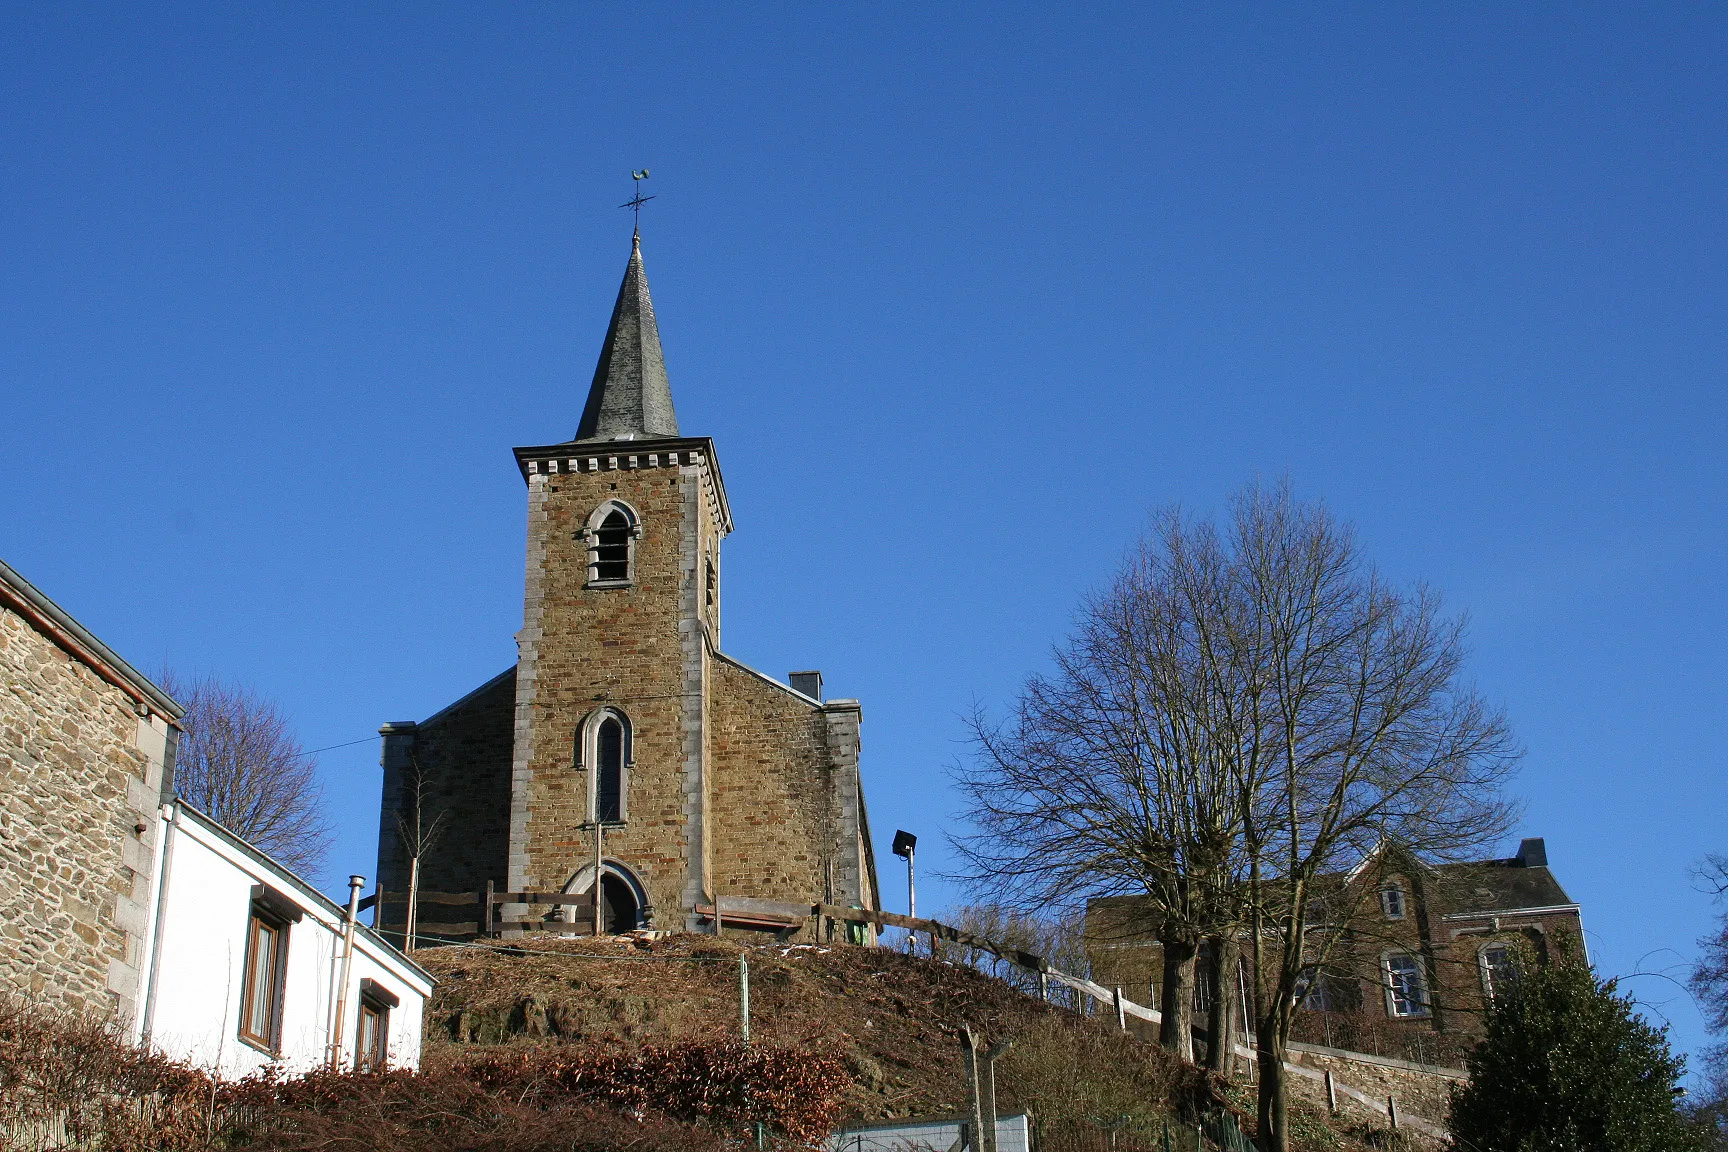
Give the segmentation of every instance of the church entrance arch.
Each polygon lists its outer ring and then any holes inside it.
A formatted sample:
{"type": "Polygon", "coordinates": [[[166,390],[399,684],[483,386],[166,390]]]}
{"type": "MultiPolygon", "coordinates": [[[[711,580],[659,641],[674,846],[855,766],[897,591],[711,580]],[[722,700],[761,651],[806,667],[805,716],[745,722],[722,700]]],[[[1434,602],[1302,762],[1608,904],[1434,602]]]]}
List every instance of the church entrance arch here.
{"type": "MultiPolygon", "coordinates": [[[[629,867],[615,860],[604,861],[600,879],[599,892],[602,911],[602,926],[606,933],[617,934],[647,927],[651,911],[643,884],[629,867]]],[[[594,889],[594,868],[589,864],[574,875],[563,887],[564,893],[585,894],[594,889]]],[[[578,919],[567,911],[566,919],[578,919]]]]}

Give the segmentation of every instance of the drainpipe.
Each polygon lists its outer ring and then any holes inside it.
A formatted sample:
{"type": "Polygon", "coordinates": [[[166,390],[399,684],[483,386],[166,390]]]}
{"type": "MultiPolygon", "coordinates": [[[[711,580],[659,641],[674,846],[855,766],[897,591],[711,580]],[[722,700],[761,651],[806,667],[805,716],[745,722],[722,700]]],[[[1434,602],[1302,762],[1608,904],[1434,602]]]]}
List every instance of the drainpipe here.
{"type": "Polygon", "coordinates": [[[177,804],[168,803],[161,805],[160,811],[163,818],[163,845],[161,861],[158,869],[155,918],[151,942],[140,1042],[148,1048],[152,1037],[167,907],[167,899],[179,813],[177,804]]]}
{"type": "Polygon", "coordinates": [[[339,1071],[342,1058],[343,1033],[346,1020],[347,997],[352,967],[354,939],[358,915],[358,906],[361,891],[365,885],[365,876],[351,875],[349,879],[350,897],[345,919],[344,938],[344,951],[336,1007],[336,1019],[332,1034],[329,1057],[329,1066],[332,1071],[339,1071]]]}

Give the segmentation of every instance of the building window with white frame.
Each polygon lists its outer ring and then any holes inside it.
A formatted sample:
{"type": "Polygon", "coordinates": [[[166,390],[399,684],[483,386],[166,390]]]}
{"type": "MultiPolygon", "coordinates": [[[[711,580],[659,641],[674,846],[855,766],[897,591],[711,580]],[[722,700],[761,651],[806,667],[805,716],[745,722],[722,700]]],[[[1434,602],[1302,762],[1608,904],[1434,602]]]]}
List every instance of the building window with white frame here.
{"type": "Polygon", "coordinates": [[[627,716],[616,708],[605,708],[591,715],[584,725],[580,740],[581,763],[590,769],[590,816],[604,824],[622,824],[627,818],[628,777],[632,762],[632,728],[627,716]]]}
{"type": "Polygon", "coordinates": [[[1389,920],[1400,920],[1405,918],[1407,910],[1407,903],[1405,891],[1399,884],[1392,882],[1383,886],[1380,891],[1380,899],[1384,917],[1389,920]]]}
{"type": "Polygon", "coordinates": [[[641,534],[639,518],[628,505],[618,500],[609,500],[597,508],[580,534],[588,546],[589,587],[622,587],[634,582],[635,544],[641,534]]]}
{"type": "Polygon", "coordinates": [[[1480,952],[1481,977],[1485,1001],[1490,1004],[1517,980],[1516,962],[1511,944],[1504,941],[1495,941],[1484,945],[1480,952]]]}
{"type": "Polygon", "coordinates": [[[391,1010],[399,1005],[399,998],[377,982],[367,978],[361,981],[360,1005],[356,1031],[355,1068],[361,1072],[381,1072],[388,1068],[389,1021],[391,1010]]]}
{"type": "Polygon", "coordinates": [[[273,1054],[281,1050],[282,1014],[290,928],[301,916],[300,909],[284,896],[262,885],[255,885],[249,913],[244,954],[238,1034],[242,1041],[273,1054]]]}
{"type": "Polygon", "coordinates": [[[1423,1017],[1429,1014],[1428,993],[1420,959],[1416,955],[1405,953],[1390,953],[1383,958],[1384,975],[1387,992],[1388,1015],[1397,1018],[1423,1017]]]}
{"type": "Polygon", "coordinates": [[[1299,972],[1293,997],[1296,1004],[1308,1010],[1326,1012],[1334,1010],[1331,982],[1324,971],[1317,965],[1307,965],[1299,972]]]}

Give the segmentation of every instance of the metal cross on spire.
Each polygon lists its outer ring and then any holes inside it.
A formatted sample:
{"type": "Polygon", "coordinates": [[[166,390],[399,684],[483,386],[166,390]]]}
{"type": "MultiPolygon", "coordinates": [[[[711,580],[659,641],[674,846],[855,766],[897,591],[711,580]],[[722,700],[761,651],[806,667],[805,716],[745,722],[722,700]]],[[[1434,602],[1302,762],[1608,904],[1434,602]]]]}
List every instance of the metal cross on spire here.
{"type": "Polygon", "coordinates": [[[638,171],[633,169],[632,174],[634,193],[632,200],[628,201],[620,207],[633,209],[635,216],[633,238],[639,240],[640,210],[642,205],[655,197],[642,195],[640,189],[640,182],[650,176],[649,170],[645,168],[638,171]]]}

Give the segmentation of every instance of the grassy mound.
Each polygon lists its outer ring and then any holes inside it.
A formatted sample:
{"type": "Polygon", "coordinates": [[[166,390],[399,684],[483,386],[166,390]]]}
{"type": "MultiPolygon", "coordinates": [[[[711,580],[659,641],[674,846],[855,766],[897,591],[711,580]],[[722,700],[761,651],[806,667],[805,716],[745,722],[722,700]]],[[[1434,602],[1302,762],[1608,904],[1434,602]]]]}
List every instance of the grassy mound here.
{"type": "Polygon", "coordinates": [[[426,1056],[429,1068],[469,1059],[480,1051],[570,1045],[617,1051],[694,1039],[739,1037],[739,958],[749,960],[752,1041],[838,1059],[851,1074],[839,1108],[843,1124],[960,1114],[968,1099],[959,1031],[968,1025],[992,1042],[1013,1041],[996,1067],[999,1110],[1029,1112],[1046,1127],[1093,1128],[1126,1122],[1130,1130],[1155,1131],[1168,1116],[1191,1117],[1224,1098],[1202,1073],[1107,1021],[1052,1006],[970,968],[886,950],[842,945],[745,945],[704,935],[651,941],[533,938],[518,949],[438,948],[415,954],[439,980],[428,1014],[426,1056]]]}

